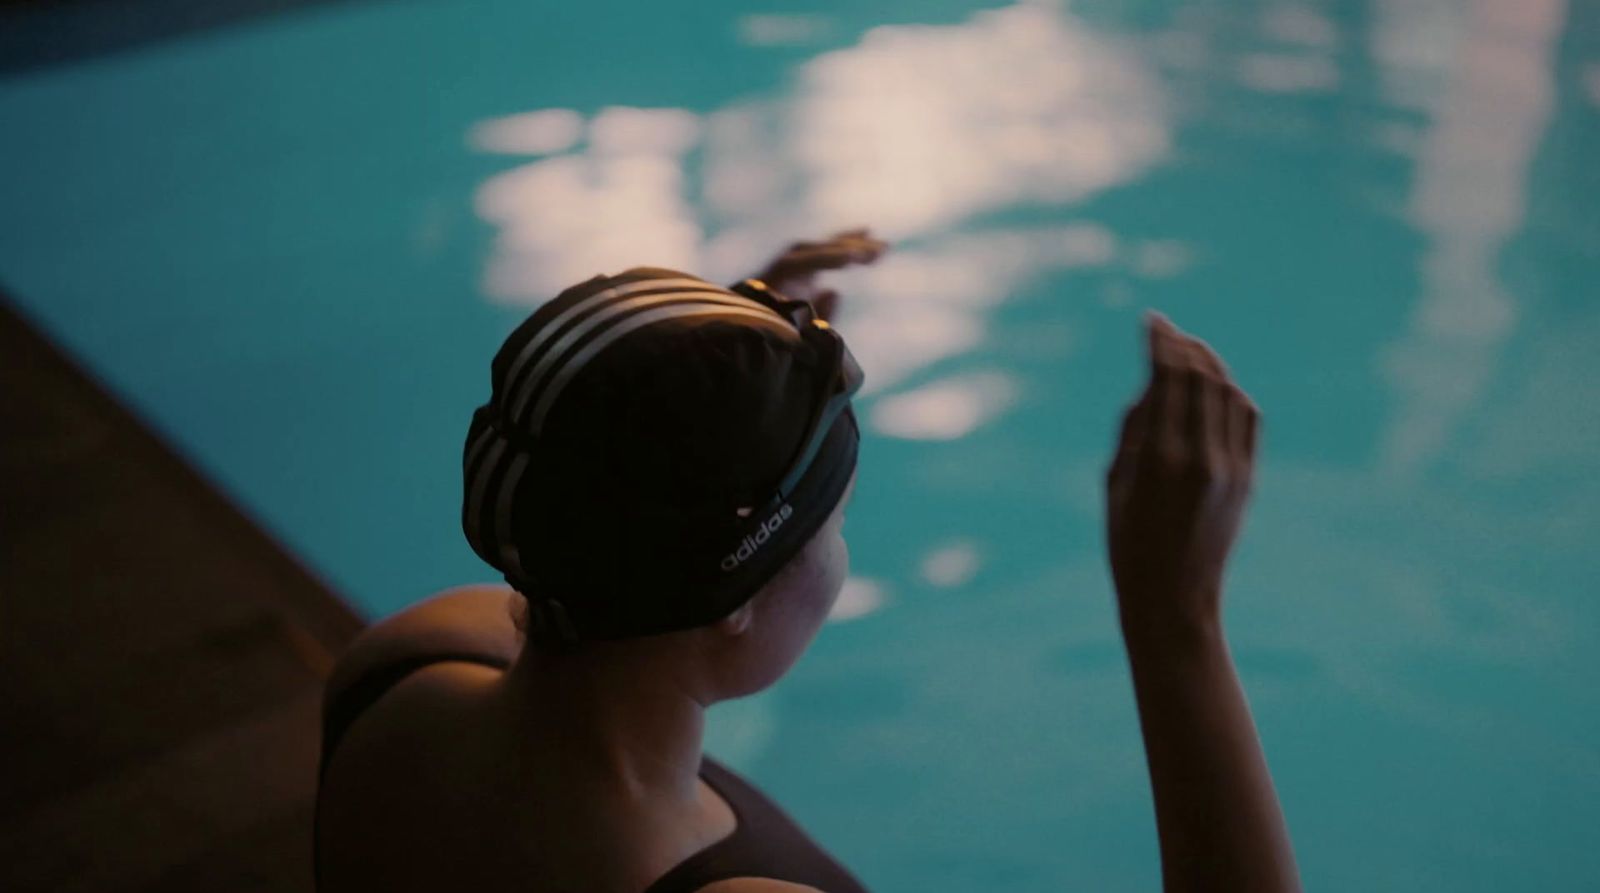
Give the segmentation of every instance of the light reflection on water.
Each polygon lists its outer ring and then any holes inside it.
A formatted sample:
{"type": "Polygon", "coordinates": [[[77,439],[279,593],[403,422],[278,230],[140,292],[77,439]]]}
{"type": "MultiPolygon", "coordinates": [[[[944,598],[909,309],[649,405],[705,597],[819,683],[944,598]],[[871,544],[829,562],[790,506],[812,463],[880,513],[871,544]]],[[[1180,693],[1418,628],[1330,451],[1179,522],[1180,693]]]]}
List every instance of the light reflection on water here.
{"type": "Polygon", "coordinates": [[[1600,824],[1594,539],[1600,526],[1600,421],[1593,404],[1600,281],[1600,43],[1596,5],[1556,0],[1021,4],[893,22],[853,4],[788,15],[716,10],[718,34],[680,9],[629,8],[647,41],[618,28],[605,47],[565,39],[526,4],[479,0],[450,4],[358,4],[0,84],[0,120],[14,121],[0,181],[0,271],[23,302],[294,549],[377,615],[441,586],[484,575],[455,528],[459,414],[480,399],[487,355],[520,316],[576,279],[648,262],[732,280],[789,239],[868,222],[899,243],[885,263],[841,279],[850,300],[840,325],[866,366],[864,474],[847,525],[855,565],[828,628],[783,685],[713,713],[710,749],[753,775],[878,889],[1155,889],[1159,878],[1144,769],[1102,554],[1100,480],[1121,406],[1140,384],[1137,310],[1156,305],[1214,343],[1268,414],[1259,489],[1230,573],[1229,630],[1312,890],[1583,889],[1600,877],[1589,829],[1600,824]]]}
{"type": "MultiPolygon", "coordinates": [[[[585,140],[577,146],[580,116],[566,109],[540,109],[474,124],[470,141],[483,150],[549,155],[488,179],[477,192],[478,213],[500,228],[484,290],[499,300],[536,305],[593,273],[648,262],[730,281],[753,270],[768,252],[794,238],[863,223],[903,246],[877,269],[843,277],[854,289],[843,323],[869,377],[864,397],[982,343],[987,308],[1045,272],[1111,261],[1114,238],[1103,228],[1085,224],[977,225],[984,216],[1024,206],[1054,207],[1086,198],[1135,177],[1165,154],[1169,137],[1159,83],[1134,54],[1089,30],[1057,6],[1027,3],[975,14],[960,25],[886,26],[869,30],[854,46],[825,53],[798,66],[790,96],[748,98],[701,115],[685,109],[608,108],[587,120],[585,140]]],[[[1156,276],[1177,266],[1171,246],[1157,246],[1140,255],[1156,276]]]]}
{"type": "Polygon", "coordinates": [[[1554,105],[1550,58],[1564,15],[1565,0],[1532,0],[1512,5],[1481,0],[1467,5],[1466,15],[1482,24],[1459,33],[1444,87],[1430,96],[1418,97],[1432,124],[1417,151],[1417,174],[1407,213],[1431,241],[1421,261],[1422,291],[1407,333],[1382,353],[1383,369],[1396,395],[1380,455],[1380,471],[1389,477],[1413,473],[1445,444],[1448,434],[1493,377],[1499,347],[1515,326],[1516,308],[1496,269],[1504,242],[1523,225],[1528,168],[1554,105]]]}
{"type": "MultiPolygon", "coordinates": [[[[583,144],[487,182],[479,199],[503,228],[486,289],[500,300],[540,301],[582,275],[635,263],[641,246],[659,248],[660,262],[731,280],[788,237],[869,222],[902,246],[881,266],[844,277],[852,298],[842,324],[869,373],[866,420],[878,437],[949,443],[970,438],[1028,404],[1017,397],[1033,383],[988,359],[1008,352],[992,340],[997,315],[1017,296],[1098,272],[1104,279],[1099,295],[1075,294],[1112,310],[1131,304],[1144,282],[1182,280],[1208,253],[1207,239],[1140,235],[1084,210],[1096,196],[1173,163],[1174,128],[1197,111],[1170,97],[1159,69],[1200,71],[1222,82],[1204,102],[1225,102],[1227,87],[1297,103],[1337,95],[1347,79],[1339,61],[1353,41],[1368,41],[1386,114],[1368,122],[1365,141],[1412,164],[1411,184],[1376,201],[1424,236],[1416,261],[1417,297],[1397,335],[1370,350],[1388,397],[1367,464],[1330,465],[1311,455],[1268,455],[1268,508],[1317,509],[1266,537],[1283,555],[1253,580],[1256,594],[1283,593],[1235,642],[1263,709],[1294,713],[1289,701],[1319,689],[1448,740],[1477,742],[1478,759],[1496,759],[1499,713],[1440,693],[1439,680],[1487,662],[1512,675],[1530,660],[1576,647],[1554,607],[1489,587],[1464,586],[1431,566],[1382,548],[1360,529],[1384,488],[1411,505],[1390,514],[1438,524],[1437,507],[1416,489],[1495,380],[1499,354],[1517,326],[1517,305],[1499,270],[1503,250],[1523,225],[1530,167],[1553,110],[1552,57],[1565,12],[1563,2],[1442,4],[1378,2],[1370,34],[1348,33],[1311,5],[1269,5],[1255,22],[1259,43],[1232,51],[1192,35],[1167,35],[1148,57],[1050,4],[1024,4],[976,14],[958,25],[882,27],[798,66],[789,95],[747,98],[697,117],[685,109],[628,111],[673,117],[676,139],[609,153],[593,144],[598,125],[621,110],[601,111],[583,144]],[[540,242],[515,235],[571,208],[579,179],[602,208],[627,208],[604,219],[615,241],[571,228],[540,242]],[[544,187],[504,198],[505,184],[534,170],[549,172],[544,187]],[[1338,575],[1338,587],[1306,586],[1294,571],[1338,575]]],[[[920,551],[912,579],[851,580],[833,619],[853,621],[895,605],[898,641],[937,640],[937,607],[913,616],[919,585],[994,598],[979,572],[1005,526],[987,521],[897,549],[920,551]]],[[[882,659],[916,673],[900,682],[935,717],[941,703],[971,724],[989,712],[995,688],[1014,678],[988,658],[987,686],[968,690],[969,669],[891,649],[882,659]]],[[[1283,108],[1242,122],[1267,139],[1315,140],[1314,113],[1283,108]]],[[[1568,777],[1594,758],[1593,748],[1552,734],[1526,744],[1568,777]]],[[[904,738],[917,722],[896,716],[894,732],[866,723],[852,742],[859,747],[927,752],[927,741],[904,738]]],[[[1013,757],[1012,775],[988,769],[987,783],[1023,785],[1061,772],[1059,760],[1013,757]]],[[[970,449],[973,484],[1005,490],[1004,473],[970,449]]],[[[1105,647],[1105,627],[1085,623],[1070,649],[1105,647]]],[[[1345,729],[1322,733],[1354,755],[1366,750],[1345,729]]],[[[1080,737],[1072,740],[1103,767],[1110,756],[1080,737]]],[[[919,767],[925,772],[952,771],[947,755],[919,767]]],[[[767,727],[781,727],[781,706],[761,711],[767,727]]]]}

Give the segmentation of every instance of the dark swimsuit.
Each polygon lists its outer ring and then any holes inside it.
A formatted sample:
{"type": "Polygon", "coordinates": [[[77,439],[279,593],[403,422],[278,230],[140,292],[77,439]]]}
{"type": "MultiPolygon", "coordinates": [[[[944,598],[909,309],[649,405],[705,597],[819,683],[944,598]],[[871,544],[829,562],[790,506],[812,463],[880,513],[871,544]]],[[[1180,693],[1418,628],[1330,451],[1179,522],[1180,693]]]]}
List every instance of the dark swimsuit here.
{"type": "MultiPolygon", "coordinates": [[[[866,888],[813,841],[781,808],[741,777],[709,756],[703,756],[700,777],[728,802],[738,822],[732,835],[689,857],[655,881],[644,893],[691,893],[715,881],[746,876],[776,879],[813,886],[827,893],[867,893],[866,888]]],[[[467,661],[505,669],[506,663],[472,654],[438,654],[408,659],[373,669],[341,691],[325,710],[319,779],[334,748],[356,718],[400,680],[422,667],[444,661],[467,661]]]]}

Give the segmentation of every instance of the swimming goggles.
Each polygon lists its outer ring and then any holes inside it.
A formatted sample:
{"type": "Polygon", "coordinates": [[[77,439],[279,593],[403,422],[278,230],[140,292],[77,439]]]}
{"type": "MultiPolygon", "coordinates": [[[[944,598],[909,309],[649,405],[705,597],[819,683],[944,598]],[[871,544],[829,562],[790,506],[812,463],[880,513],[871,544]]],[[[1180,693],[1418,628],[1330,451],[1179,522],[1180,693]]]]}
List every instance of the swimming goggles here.
{"type": "Polygon", "coordinates": [[[765,518],[787,500],[809,468],[837,417],[849,408],[851,398],[862,386],[864,375],[858,363],[840,335],[827,321],[817,316],[815,309],[808,301],[786,298],[761,280],[750,278],[731,286],[730,290],[764,305],[789,320],[805,342],[813,346],[823,359],[822,368],[834,370],[820,379],[813,400],[814,408],[798,450],[791,459],[772,497],[766,505],[752,513],[751,518],[765,518]]]}

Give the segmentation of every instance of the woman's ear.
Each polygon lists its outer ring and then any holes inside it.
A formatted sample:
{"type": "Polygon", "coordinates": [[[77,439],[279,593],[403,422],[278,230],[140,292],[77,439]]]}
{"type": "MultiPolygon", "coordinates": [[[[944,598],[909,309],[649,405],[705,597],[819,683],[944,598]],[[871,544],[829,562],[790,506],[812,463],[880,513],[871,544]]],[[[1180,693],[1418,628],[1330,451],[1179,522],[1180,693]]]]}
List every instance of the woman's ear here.
{"type": "Polygon", "coordinates": [[[753,606],[754,598],[747,600],[731,613],[717,621],[717,628],[725,634],[734,636],[743,635],[750,627],[753,621],[753,606]]]}

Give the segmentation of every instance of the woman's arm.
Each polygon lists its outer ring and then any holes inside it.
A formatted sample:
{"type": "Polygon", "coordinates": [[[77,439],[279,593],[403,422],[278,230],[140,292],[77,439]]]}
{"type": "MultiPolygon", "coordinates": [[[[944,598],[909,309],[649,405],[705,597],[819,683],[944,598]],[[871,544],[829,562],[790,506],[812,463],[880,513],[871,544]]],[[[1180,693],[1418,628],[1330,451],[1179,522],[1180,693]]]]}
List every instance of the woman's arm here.
{"type": "Polygon", "coordinates": [[[1155,801],[1166,891],[1298,891],[1300,886],[1289,837],[1249,709],[1223,635],[1220,614],[1222,571],[1241,521],[1253,478],[1259,411],[1232,380],[1222,362],[1202,341],[1185,335],[1158,314],[1147,317],[1153,377],[1143,397],[1127,412],[1117,456],[1108,472],[1108,543],[1124,638],[1128,650],[1155,801]]]}
{"type": "Polygon", "coordinates": [[[1156,808],[1165,891],[1299,891],[1300,885],[1287,829],[1245,697],[1222,634],[1200,635],[1181,645],[1159,636],[1147,638],[1124,626],[1156,808]]]}

